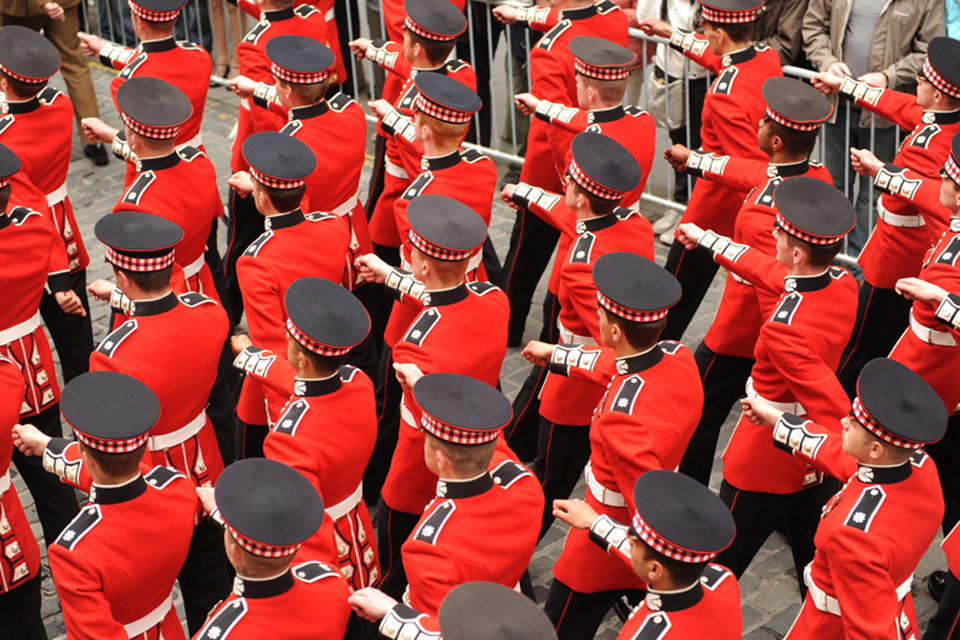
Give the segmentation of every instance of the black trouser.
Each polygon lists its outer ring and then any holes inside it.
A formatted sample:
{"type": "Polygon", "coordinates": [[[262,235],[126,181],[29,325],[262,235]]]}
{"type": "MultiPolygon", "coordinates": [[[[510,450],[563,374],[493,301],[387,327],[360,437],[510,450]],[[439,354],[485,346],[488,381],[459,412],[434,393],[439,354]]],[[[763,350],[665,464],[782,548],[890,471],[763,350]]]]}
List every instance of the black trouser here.
{"type": "Polygon", "coordinates": [[[268,425],[258,425],[248,424],[239,419],[239,416],[236,421],[237,426],[236,443],[236,454],[235,459],[238,460],[255,457],[260,458],[264,457],[263,450],[263,443],[270,430],[268,425]]]}
{"type": "Polygon", "coordinates": [[[44,292],[41,298],[39,310],[48,331],[54,343],[61,366],[63,383],[67,383],[75,377],[89,370],[89,358],[94,346],[90,310],[86,289],[86,271],[82,270],[69,274],[70,282],[70,289],[78,295],[87,315],[70,314],[63,311],[52,293],[44,292]]]}
{"type": "Polygon", "coordinates": [[[553,523],[552,506],[553,500],[568,498],[576,485],[590,456],[589,425],[565,425],[552,423],[541,416],[536,459],[532,469],[540,480],[545,498],[545,503],[540,534],[541,540],[553,523]]]}
{"type": "Polygon", "coordinates": [[[236,416],[236,407],[243,378],[242,374],[232,366],[234,358],[228,337],[222,348],[217,368],[217,376],[210,392],[206,413],[212,423],[222,460],[225,466],[235,460],[238,448],[237,438],[238,432],[238,422],[236,416]]]}
{"type": "Polygon", "coordinates": [[[814,537],[820,521],[822,506],[839,490],[839,481],[828,476],[819,484],[791,494],[776,494],[739,490],[724,480],[721,485],[720,498],[729,506],[736,525],[736,535],[731,546],[719,554],[715,562],[729,568],[739,579],[771,533],[778,528],[783,532],[792,551],[801,598],[805,595],[806,589],[803,579],[804,568],[813,558],[815,550],[814,537]]]}
{"type": "Polygon", "coordinates": [[[236,262],[250,244],[264,232],[264,219],[256,208],[253,196],[242,197],[231,188],[229,198],[230,221],[229,225],[229,239],[226,258],[224,262],[225,286],[224,296],[222,302],[229,315],[232,326],[239,324],[243,309],[243,302],[236,271],[236,262]]]}
{"type": "Polygon", "coordinates": [[[856,393],[856,381],[863,366],[872,359],[887,356],[908,325],[911,301],[897,294],[895,290],[877,288],[864,281],[859,290],[857,315],[852,335],[842,354],[837,376],[848,395],[852,398],[856,393]]]}
{"type": "Polygon", "coordinates": [[[375,389],[378,419],[376,443],[363,477],[364,502],[371,507],[380,499],[380,493],[388,472],[392,457],[398,441],[400,421],[400,403],[402,395],[402,389],[393,371],[392,349],[385,346],[381,357],[379,371],[375,381],[375,389]]]}
{"type": "Polygon", "coordinates": [[[681,461],[679,471],[696,479],[708,487],[720,431],[733,406],[744,394],[745,385],[755,361],[750,359],[720,354],[714,352],[702,341],[694,353],[704,390],[704,404],[701,418],[681,461]]]}
{"type": "MultiPolygon", "coordinates": [[[[708,78],[690,79],[688,84],[689,122],[689,141],[687,135],[688,127],[684,126],[669,130],[669,138],[673,144],[681,144],[696,151],[701,145],[702,108],[709,86],[708,78]]],[[[686,203],[696,181],[696,177],[683,171],[675,171],[675,177],[674,198],[677,202],[686,203]],[[690,179],[690,189],[688,189],[688,176],[690,179]]],[[[663,73],[657,66],[654,71],[658,77],[662,77],[663,73]]]]}
{"type": "MultiPolygon", "coordinates": [[[[513,416],[505,431],[505,436],[510,447],[521,460],[533,460],[536,455],[540,421],[539,412],[540,404],[539,395],[547,373],[547,368],[534,365],[513,402],[513,416]]],[[[558,342],[559,332],[556,323],[559,311],[559,306],[556,296],[548,290],[545,295],[543,303],[543,316],[544,320],[539,339],[550,344],[558,342]]]]}
{"type": "Polygon", "coordinates": [[[527,209],[518,210],[510,241],[508,253],[505,259],[499,285],[506,293],[510,302],[510,319],[508,329],[508,345],[518,345],[522,337],[533,294],[542,275],[549,262],[559,237],[559,232],[527,209]]]}
{"type": "MultiPolygon", "coordinates": [[[[362,286],[358,291],[358,297],[365,307],[370,317],[371,323],[370,333],[368,337],[375,348],[376,360],[375,368],[379,363],[385,349],[394,346],[384,344],[384,334],[395,299],[386,289],[384,285],[372,282],[362,286]]],[[[388,264],[394,267],[400,267],[400,250],[396,247],[374,244],[374,253],[388,264]]],[[[375,371],[371,379],[376,384],[378,375],[375,371]]]]}
{"type": "MultiPolygon", "coordinates": [[[[375,332],[371,329],[362,342],[351,350],[347,359],[347,363],[360,369],[374,382],[377,375],[383,339],[383,331],[375,332]]],[[[361,285],[352,291],[370,313],[370,307],[374,298],[381,299],[385,297],[382,290],[382,285],[370,282],[361,285]]]]}
{"type": "Polygon", "coordinates": [[[929,445],[925,445],[924,449],[930,456],[936,464],[945,504],[945,510],[942,522],[943,535],[946,536],[960,520],[960,414],[954,414],[949,420],[945,436],[937,442],[929,445]]]}
{"type": "Polygon", "coordinates": [[[646,591],[631,589],[603,591],[594,593],[585,593],[574,591],[559,580],[553,580],[543,609],[556,628],[558,640],[590,640],[594,637],[605,616],[615,602],[625,595],[638,600],[644,596],[646,591]]]}
{"type": "Polygon", "coordinates": [[[495,283],[499,281],[502,270],[502,266],[492,241],[488,234],[482,246],[482,263],[487,274],[487,281],[495,283]]]}
{"type": "MultiPolygon", "coordinates": [[[[80,511],[73,487],[61,482],[56,475],[45,471],[42,466],[42,458],[38,456],[26,456],[14,447],[12,455],[12,460],[23,479],[34,500],[46,544],[51,545],[60,533],[80,511]]],[[[21,422],[32,424],[46,435],[59,438],[63,437],[60,419],[59,405],[55,404],[34,416],[21,418],[21,422]]]]}
{"type": "Polygon", "coordinates": [[[0,594],[0,616],[3,626],[0,636],[11,640],[47,640],[47,636],[41,615],[41,607],[42,595],[41,590],[42,570],[38,568],[37,575],[9,591],[0,594]]]}
{"type": "Polygon", "coordinates": [[[365,206],[365,210],[368,221],[372,216],[377,203],[384,187],[385,173],[385,152],[386,138],[378,134],[375,139],[374,158],[373,169],[368,184],[368,199],[365,206]]]}
{"type": "Polygon", "coordinates": [[[401,548],[416,526],[420,516],[390,509],[385,503],[381,503],[377,523],[378,553],[381,572],[381,579],[376,586],[385,593],[396,599],[400,600],[407,585],[405,570],[402,563],[401,548]]]}
{"type": "Polygon", "coordinates": [[[671,308],[661,339],[680,341],[693,318],[711,284],[719,266],[713,259],[711,252],[701,249],[687,250],[677,241],[671,245],[664,268],[676,277],[682,287],[682,296],[679,302],[671,308]]]}
{"type": "Polygon", "coordinates": [[[231,589],[232,572],[225,554],[223,528],[208,518],[199,523],[194,530],[187,557],[178,577],[182,594],[189,632],[191,636],[197,633],[204,623],[207,616],[216,604],[228,595],[231,589]]]}
{"type": "Polygon", "coordinates": [[[936,611],[930,619],[922,640],[953,640],[960,639],[960,582],[948,569],[946,577],[945,587],[936,611]]]}

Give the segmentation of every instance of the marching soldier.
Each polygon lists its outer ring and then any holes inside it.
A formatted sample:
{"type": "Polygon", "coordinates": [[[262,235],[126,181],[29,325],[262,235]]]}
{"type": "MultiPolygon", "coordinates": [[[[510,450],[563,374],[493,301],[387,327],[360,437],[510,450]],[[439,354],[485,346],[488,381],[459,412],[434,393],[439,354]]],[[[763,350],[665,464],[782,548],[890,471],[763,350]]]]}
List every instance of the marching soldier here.
{"type": "Polygon", "coordinates": [[[849,477],[848,484],[827,503],[816,531],[816,554],[803,573],[808,588],[802,609],[787,636],[787,640],[859,638],[915,638],[918,632],[910,590],[915,568],[935,537],[944,510],[935,464],[921,448],[943,437],[948,417],[936,393],[921,377],[900,363],[887,359],[875,359],[863,367],[849,414],[841,418],[842,434],[833,427],[784,411],[758,398],[744,399],[744,410],[755,424],[772,426],[776,446],[839,477],[849,477]]]}
{"type": "MultiPolygon", "coordinates": [[[[697,640],[710,637],[719,640],[737,640],[741,638],[742,626],[739,584],[731,571],[711,561],[732,542],[735,530],[731,516],[721,501],[714,494],[691,478],[669,470],[649,470],[637,479],[631,494],[633,501],[629,526],[597,512],[589,504],[579,500],[558,500],[554,508],[557,516],[588,536],[589,540],[621,565],[632,570],[647,589],[645,597],[633,611],[620,632],[617,640],[634,640],[647,637],[668,640],[697,640]]],[[[566,615],[557,623],[563,628],[566,615]]]]}
{"type": "MultiPolygon", "coordinates": [[[[783,409],[821,421],[846,405],[845,396],[833,372],[855,320],[856,283],[847,271],[831,266],[846,234],[854,227],[856,214],[850,202],[836,188],[812,177],[792,177],[781,182],[773,191],[777,211],[774,231],[777,244],[775,258],[690,223],[681,223],[677,238],[689,250],[706,249],[719,264],[756,286],[764,318],[754,352],[756,361],[746,384],[747,397],[761,397],[783,409]]],[[[740,577],[769,535],[779,526],[786,530],[800,583],[803,568],[813,556],[814,522],[824,503],[836,489],[836,482],[807,460],[793,457],[775,448],[761,430],[753,428],[742,414],[724,455],[723,480],[719,495],[730,507],[738,528],[734,543],[720,555],[720,561],[740,577]]]]}
{"type": "MultiPolygon", "coordinates": [[[[753,21],[764,0],[697,0],[701,6],[704,36],[676,28],[654,17],[641,19],[640,28],[648,34],[669,38],[670,45],[717,76],[707,93],[702,112],[701,140],[703,152],[767,161],[757,144],[756,125],[764,115],[766,106],[760,89],[766,78],[783,75],[779,56],[772,48],[752,44],[753,21]]],[[[719,267],[707,255],[689,252],[681,243],[673,242],[665,267],[677,277],[683,288],[683,298],[670,314],[663,337],[677,340],[681,338],[710,285],[719,267]]],[[[714,230],[724,236],[733,236],[735,219],[744,199],[744,192],[710,181],[698,181],[681,220],[714,230]]]]}
{"type": "Polygon", "coordinates": [[[299,547],[315,533],[326,516],[322,499],[310,482],[289,466],[273,460],[249,459],[236,462],[225,469],[214,490],[206,489],[202,497],[215,518],[223,523],[225,530],[223,538],[227,556],[236,572],[232,593],[213,612],[194,640],[255,640],[266,637],[288,640],[339,640],[343,637],[350,611],[346,601],[349,594],[346,583],[335,568],[318,561],[296,562],[299,547]]]}
{"type": "MultiPolygon", "coordinates": [[[[333,522],[340,571],[353,591],[374,584],[379,577],[373,525],[362,495],[362,476],[376,439],[375,401],[372,382],[359,369],[343,365],[352,348],[364,341],[369,329],[369,318],[361,303],[343,287],[328,280],[311,277],[298,279],[288,287],[285,296],[287,347],[285,352],[275,353],[250,345],[237,357],[237,364],[244,365],[249,361],[265,363],[248,371],[247,376],[289,397],[264,444],[264,456],[288,464],[306,477],[327,502],[326,517],[333,522]]],[[[330,541],[320,537],[324,530],[322,526],[302,547],[297,558],[313,560],[323,559],[330,541]]]]}
{"type": "Polygon", "coordinates": [[[60,58],[56,49],[48,40],[31,29],[19,26],[0,28],[0,89],[5,94],[4,107],[5,115],[0,116],[0,140],[19,157],[24,175],[44,194],[47,206],[37,211],[49,215],[60,237],[55,249],[68,265],[69,273],[62,276],[69,288],[59,295],[66,301],[62,306],[54,294],[45,291],[40,304],[40,312],[56,346],[65,382],[88,369],[89,355],[93,348],[93,337],[86,289],[86,270],[89,260],[66,188],[73,126],[73,103],[65,94],[45,85],[60,67],[60,58]]]}

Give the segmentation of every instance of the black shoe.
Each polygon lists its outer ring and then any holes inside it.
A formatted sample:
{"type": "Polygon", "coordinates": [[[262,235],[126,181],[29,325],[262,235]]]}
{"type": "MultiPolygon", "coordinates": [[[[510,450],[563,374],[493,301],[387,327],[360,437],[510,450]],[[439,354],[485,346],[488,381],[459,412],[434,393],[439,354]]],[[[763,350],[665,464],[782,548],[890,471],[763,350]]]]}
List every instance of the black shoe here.
{"type": "Polygon", "coordinates": [[[927,585],[930,596],[936,601],[939,602],[943,594],[946,584],[947,575],[946,571],[938,570],[931,573],[927,580],[927,585]]]}
{"type": "Polygon", "coordinates": [[[108,155],[104,146],[101,142],[97,144],[85,145],[83,149],[84,156],[93,160],[94,164],[98,166],[103,166],[108,164],[109,160],[108,155]]]}

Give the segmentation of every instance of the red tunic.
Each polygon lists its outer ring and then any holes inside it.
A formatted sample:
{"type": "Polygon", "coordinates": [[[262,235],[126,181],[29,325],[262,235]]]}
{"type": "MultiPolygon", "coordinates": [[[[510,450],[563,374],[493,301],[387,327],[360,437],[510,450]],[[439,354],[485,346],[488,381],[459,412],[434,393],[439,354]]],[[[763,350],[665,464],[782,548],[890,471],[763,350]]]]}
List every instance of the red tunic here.
{"type": "Polygon", "coordinates": [[[177,468],[198,486],[213,486],[223,466],[212,424],[205,411],[223,346],[229,330],[229,322],[225,312],[217,302],[198,293],[175,294],[171,292],[157,299],[133,302],[128,319],[104,338],[91,355],[90,371],[109,370],[131,375],[149,385],[160,401],[161,417],[150,433],[148,461],[177,468]]]}

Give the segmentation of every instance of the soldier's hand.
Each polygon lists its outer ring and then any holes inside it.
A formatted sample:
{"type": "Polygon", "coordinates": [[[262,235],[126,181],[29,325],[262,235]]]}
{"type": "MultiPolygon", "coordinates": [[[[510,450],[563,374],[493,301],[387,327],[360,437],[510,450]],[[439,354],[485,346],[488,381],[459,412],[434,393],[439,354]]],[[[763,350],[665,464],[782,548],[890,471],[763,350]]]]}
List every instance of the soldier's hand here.
{"type": "Polygon", "coordinates": [[[674,144],[665,151],[664,156],[665,160],[671,165],[674,170],[682,172],[686,169],[686,164],[690,154],[691,150],[685,146],[680,144],[674,144]]]}
{"type": "Polygon", "coordinates": [[[534,113],[537,107],[541,101],[531,93],[525,92],[514,95],[514,103],[521,113],[528,116],[534,113]]]}
{"type": "Polygon", "coordinates": [[[108,301],[110,298],[115,286],[113,283],[107,280],[101,278],[93,281],[86,288],[88,293],[98,300],[103,301],[108,301]]]}
{"type": "Polygon", "coordinates": [[[516,189],[517,185],[513,183],[510,183],[503,186],[500,196],[501,200],[503,201],[514,210],[521,210],[521,206],[511,200],[516,189]]]}
{"type": "Polygon", "coordinates": [[[740,400],[744,416],[752,423],[761,426],[773,426],[780,418],[784,413],[776,409],[765,399],[758,397],[747,397],[740,400]]]}
{"type": "Polygon", "coordinates": [[[348,601],[353,611],[359,616],[371,622],[375,622],[381,619],[392,609],[399,603],[396,600],[379,590],[371,587],[366,587],[355,592],[349,596],[348,601]]]}
{"type": "Polygon", "coordinates": [[[229,80],[229,86],[230,90],[240,97],[244,98],[252,96],[256,89],[257,83],[251,79],[243,75],[239,75],[229,80]]]}
{"type": "Polygon", "coordinates": [[[546,366],[549,362],[553,352],[554,345],[532,339],[522,350],[521,355],[530,362],[538,366],[546,366]]]}
{"type": "Polygon", "coordinates": [[[948,296],[948,292],[939,286],[916,277],[909,277],[898,280],[894,288],[898,294],[910,300],[916,300],[924,302],[940,303],[948,296]]]}
{"type": "Polygon", "coordinates": [[[369,253],[357,257],[354,264],[360,278],[364,281],[371,281],[379,283],[383,283],[391,267],[375,254],[369,253]]]}
{"type": "Polygon", "coordinates": [[[597,512],[588,504],[584,501],[579,499],[558,499],[553,501],[553,505],[552,512],[553,516],[569,524],[574,528],[579,529],[588,529],[598,517],[597,512]]]}
{"type": "Polygon", "coordinates": [[[348,43],[350,49],[357,59],[361,61],[365,59],[367,50],[372,45],[372,39],[362,37],[353,40],[348,43]]]}
{"type": "Polygon", "coordinates": [[[397,379],[405,393],[410,393],[415,385],[424,375],[422,371],[417,365],[410,363],[394,363],[393,365],[397,379]]]}
{"type": "Polygon", "coordinates": [[[63,7],[59,4],[55,2],[48,2],[42,5],[43,10],[49,18],[55,21],[63,21],[65,18],[65,13],[63,7]]]}
{"type": "MultiPolygon", "coordinates": [[[[829,69],[825,72],[817,73],[812,77],[811,82],[812,86],[823,94],[827,94],[836,93],[839,89],[843,80],[842,76],[830,71],[829,69]]],[[[843,75],[849,76],[851,74],[847,73],[843,75]]]]}
{"type": "Polygon", "coordinates": [[[201,503],[205,514],[210,515],[216,510],[216,506],[214,490],[212,487],[197,487],[196,490],[198,498],[201,503]]]}
{"type": "Polygon", "coordinates": [[[106,124],[99,118],[90,117],[81,119],[81,126],[85,135],[89,138],[102,142],[112,142],[113,138],[119,133],[119,130],[106,124]]]}
{"type": "Polygon", "coordinates": [[[496,20],[503,24],[511,25],[517,23],[518,12],[518,8],[506,4],[493,7],[492,13],[496,20]]]}
{"type": "Polygon", "coordinates": [[[22,453],[26,455],[37,456],[42,456],[49,442],[52,438],[41,431],[32,424],[17,424],[12,427],[12,435],[13,445],[22,453]]]}
{"type": "Polygon", "coordinates": [[[704,230],[694,223],[682,223],[677,228],[677,240],[688,250],[695,249],[700,239],[704,234],[704,230]]]}
{"type": "Polygon", "coordinates": [[[248,172],[244,171],[240,171],[233,174],[228,180],[228,185],[243,197],[249,196],[253,190],[253,181],[248,172]]]}
{"type": "Polygon", "coordinates": [[[874,177],[885,164],[880,160],[870,151],[866,149],[861,149],[851,148],[850,153],[852,168],[859,174],[874,177]]]}
{"type": "Polygon", "coordinates": [[[98,36],[86,33],[81,31],[77,33],[81,49],[85,55],[93,57],[98,56],[104,45],[103,40],[98,36]]]}
{"type": "Polygon", "coordinates": [[[381,119],[392,109],[392,105],[386,100],[382,99],[372,101],[368,102],[368,106],[373,114],[379,119],[381,119]]]}
{"type": "Polygon", "coordinates": [[[650,16],[640,17],[638,13],[638,28],[647,35],[658,36],[668,38],[672,36],[674,31],[674,27],[668,23],[654,16],[650,16]]]}
{"type": "Polygon", "coordinates": [[[231,344],[231,349],[234,355],[234,357],[248,347],[252,346],[253,344],[249,336],[245,334],[233,335],[230,340],[231,344]]]}
{"type": "Polygon", "coordinates": [[[79,297],[74,291],[70,290],[60,291],[54,293],[55,299],[60,307],[65,313],[73,315],[79,315],[85,318],[87,314],[79,297]]]}

